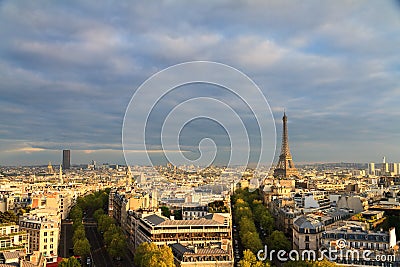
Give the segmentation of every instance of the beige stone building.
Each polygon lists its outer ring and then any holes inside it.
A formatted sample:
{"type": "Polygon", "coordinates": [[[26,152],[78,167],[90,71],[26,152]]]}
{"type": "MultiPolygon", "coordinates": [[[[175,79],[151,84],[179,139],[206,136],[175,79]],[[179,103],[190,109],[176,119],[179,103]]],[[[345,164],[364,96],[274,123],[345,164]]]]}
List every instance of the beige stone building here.
{"type": "Polygon", "coordinates": [[[58,192],[50,193],[45,195],[46,201],[46,207],[50,209],[55,209],[59,215],[61,220],[62,219],[66,219],[72,206],[73,202],[73,197],[70,192],[66,191],[60,191],[62,192],[58,192]]]}
{"type": "Polygon", "coordinates": [[[109,215],[113,217],[122,227],[125,231],[124,227],[127,223],[128,211],[133,210],[144,209],[142,210],[151,209],[156,209],[158,206],[157,197],[155,193],[151,195],[143,191],[135,191],[131,192],[119,191],[111,191],[109,197],[109,215]]]}
{"type": "Polygon", "coordinates": [[[188,220],[172,220],[162,216],[158,212],[148,211],[130,211],[128,222],[129,242],[132,253],[142,242],[153,242],[158,245],[167,245],[171,246],[177,266],[233,266],[233,255],[231,230],[231,217],[229,213],[218,213],[210,214],[200,219],[188,220]]]}
{"type": "Polygon", "coordinates": [[[70,192],[66,190],[61,191],[41,193],[37,194],[32,197],[32,208],[37,209],[37,208],[42,209],[44,208],[49,209],[56,211],[57,216],[61,219],[67,218],[70,211],[74,202],[74,195],[70,192]]]}
{"type": "Polygon", "coordinates": [[[322,234],[325,229],[324,224],[320,221],[312,217],[308,216],[301,216],[294,221],[293,226],[293,249],[297,250],[297,251],[301,252],[305,250],[312,250],[317,251],[320,246],[320,242],[322,234]]]}
{"type": "Polygon", "coordinates": [[[58,254],[59,232],[59,221],[55,220],[49,218],[44,216],[40,217],[36,216],[28,215],[20,218],[19,225],[21,230],[26,231],[29,237],[29,253],[32,253],[36,251],[42,253],[48,263],[56,262],[58,254]]]}
{"type": "Polygon", "coordinates": [[[42,267],[46,266],[46,260],[43,255],[39,252],[30,253],[29,235],[26,230],[22,230],[20,226],[13,223],[8,223],[6,224],[0,224],[0,266],[11,266],[9,267],[21,266],[42,267]]]}
{"type": "Polygon", "coordinates": [[[29,251],[29,240],[27,232],[23,230],[21,230],[19,226],[13,223],[9,223],[5,224],[0,224],[0,250],[3,251],[9,251],[11,252],[16,251],[20,251],[26,253],[29,251]]]}

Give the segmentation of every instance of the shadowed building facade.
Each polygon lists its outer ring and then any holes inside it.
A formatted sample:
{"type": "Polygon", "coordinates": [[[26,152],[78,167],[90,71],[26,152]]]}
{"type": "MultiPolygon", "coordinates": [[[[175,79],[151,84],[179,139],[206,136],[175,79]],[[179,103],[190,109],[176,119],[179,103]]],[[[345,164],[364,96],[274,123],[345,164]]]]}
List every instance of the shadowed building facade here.
{"type": "Polygon", "coordinates": [[[63,150],[63,162],[62,167],[64,170],[69,169],[70,169],[70,150],[63,150]]]}
{"type": "Polygon", "coordinates": [[[283,126],[282,141],[281,154],[280,154],[278,163],[274,171],[274,177],[277,178],[283,179],[284,178],[299,177],[299,175],[298,171],[295,167],[293,162],[291,153],[290,153],[288,137],[287,118],[285,112],[282,121],[283,119],[283,126]]]}

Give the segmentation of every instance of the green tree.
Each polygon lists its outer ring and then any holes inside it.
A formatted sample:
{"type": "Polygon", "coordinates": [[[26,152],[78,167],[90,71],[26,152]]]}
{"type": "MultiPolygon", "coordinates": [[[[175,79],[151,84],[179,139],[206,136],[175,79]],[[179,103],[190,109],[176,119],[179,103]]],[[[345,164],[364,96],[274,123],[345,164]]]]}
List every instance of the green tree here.
{"type": "Polygon", "coordinates": [[[117,258],[123,256],[126,248],[126,238],[123,234],[118,232],[119,233],[115,233],[112,237],[112,239],[107,249],[111,257],[117,258]]]}
{"type": "Polygon", "coordinates": [[[0,223],[6,223],[13,222],[17,224],[18,222],[18,216],[12,211],[6,211],[4,212],[0,212],[0,223]]]}
{"type": "Polygon", "coordinates": [[[390,228],[395,227],[395,231],[397,236],[397,239],[400,239],[400,222],[399,224],[400,219],[400,215],[388,215],[387,217],[386,215],[386,220],[382,221],[384,222],[380,224],[375,228],[382,228],[386,231],[388,231],[390,228]]]}
{"type": "Polygon", "coordinates": [[[90,209],[95,210],[103,208],[104,202],[103,204],[103,200],[99,195],[99,197],[92,199],[89,203],[89,208],[92,208],[90,209]]]}
{"type": "Polygon", "coordinates": [[[82,221],[80,220],[77,221],[72,223],[74,224],[72,225],[73,227],[73,231],[74,231],[78,228],[83,226],[82,221]]]}
{"type": "Polygon", "coordinates": [[[253,220],[247,217],[241,217],[243,218],[239,221],[240,231],[243,232],[256,232],[256,228],[253,220]]]}
{"type": "Polygon", "coordinates": [[[244,267],[268,267],[271,265],[267,262],[258,261],[255,255],[252,251],[248,250],[245,250],[243,253],[243,257],[239,262],[239,266],[244,267]]]}
{"type": "Polygon", "coordinates": [[[257,252],[263,248],[261,238],[260,240],[259,236],[257,232],[245,232],[241,237],[242,244],[245,249],[249,249],[250,250],[254,253],[256,254],[257,252]]]}
{"type": "Polygon", "coordinates": [[[108,247],[111,243],[111,242],[116,234],[122,235],[122,233],[121,229],[114,224],[112,224],[107,230],[103,235],[105,243],[108,247]]]}
{"type": "Polygon", "coordinates": [[[87,238],[83,238],[85,239],[78,240],[74,243],[73,250],[74,250],[74,254],[83,257],[90,254],[90,244],[87,238]]]}
{"type": "Polygon", "coordinates": [[[307,262],[303,261],[288,261],[283,264],[284,267],[308,267],[310,266],[307,262]]]}
{"type": "Polygon", "coordinates": [[[58,262],[58,267],[79,267],[81,266],[80,262],[76,258],[72,256],[73,257],[68,258],[64,258],[59,264],[58,262]]]}
{"type": "Polygon", "coordinates": [[[274,218],[269,214],[262,214],[260,217],[259,222],[260,228],[261,226],[269,237],[273,231],[274,227],[274,218]]]}
{"type": "Polygon", "coordinates": [[[174,210],[174,211],[173,215],[174,213],[174,218],[177,220],[182,220],[182,210],[180,209],[176,210],[174,210]]]}
{"type": "Polygon", "coordinates": [[[289,251],[291,248],[291,244],[287,238],[285,236],[283,232],[276,230],[272,232],[272,233],[268,239],[267,241],[268,247],[277,251],[282,250],[289,251]]]}
{"type": "Polygon", "coordinates": [[[312,265],[310,266],[315,267],[335,267],[336,265],[336,263],[328,261],[328,260],[325,259],[321,261],[315,261],[311,263],[312,265]]]}
{"type": "Polygon", "coordinates": [[[156,244],[144,242],[144,243],[140,244],[136,250],[134,256],[134,262],[136,266],[141,267],[175,267],[174,260],[171,248],[165,245],[159,248],[156,244]]]}
{"type": "Polygon", "coordinates": [[[253,214],[251,209],[247,202],[244,199],[238,198],[234,206],[234,211],[235,219],[238,221],[243,217],[253,218],[253,214]]]}
{"type": "Polygon", "coordinates": [[[164,206],[161,207],[161,212],[162,216],[168,217],[169,218],[171,214],[171,212],[169,208],[170,207],[164,206]]]}
{"type": "Polygon", "coordinates": [[[283,264],[284,267],[335,267],[336,265],[336,264],[325,259],[321,261],[290,261],[283,264]]]}
{"type": "Polygon", "coordinates": [[[101,215],[104,215],[104,210],[102,209],[98,209],[93,213],[93,217],[97,222],[99,218],[101,215]]]}
{"type": "Polygon", "coordinates": [[[72,219],[74,223],[78,221],[82,221],[83,216],[83,212],[80,206],[78,205],[77,205],[73,207],[70,212],[69,217],[72,219]]]}
{"type": "Polygon", "coordinates": [[[82,210],[86,210],[87,208],[87,197],[89,196],[84,196],[86,197],[78,197],[77,199],[76,206],[80,208],[82,210]]]}
{"type": "Polygon", "coordinates": [[[79,227],[74,230],[73,236],[72,241],[73,239],[73,244],[74,244],[79,240],[81,240],[85,238],[86,236],[85,230],[83,225],[81,224],[80,223],[79,227]]]}
{"type": "Polygon", "coordinates": [[[27,212],[26,209],[20,208],[17,213],[17,216],[21,216],[25,214],[27,212]]]}
{"type": "Polygon", "coordinates": [[[228,208],[225,204],[224,201],[218,200],[213,202],[212,202],[208,204],[208,208],[209,212],[214,213],[224,213],[228,212],[228,208]]]}
{"type": "Polygon", "coordinates": [[[100,215],[98,221],[98,230],[101,232],[105,232],[113,223],[114,225],[114,219],[110,217],[107,215],[100,215]]]}

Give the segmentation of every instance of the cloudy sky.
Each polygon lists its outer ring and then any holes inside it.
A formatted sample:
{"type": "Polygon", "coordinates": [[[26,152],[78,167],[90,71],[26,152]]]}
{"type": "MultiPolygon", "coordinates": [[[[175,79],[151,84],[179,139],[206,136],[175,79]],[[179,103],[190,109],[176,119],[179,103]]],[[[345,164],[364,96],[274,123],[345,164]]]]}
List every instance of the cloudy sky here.
{"type": "MultiPolygon", "coordinates": [[[[0,165],[60,163],[62,149],[72,149],[72,163],[86,163],[90,161],[124,163],[121,143],[122,125],[128,104],[136,89],[153,74],[172,65],[187,61],[200,60],[214,61],[230,65],[246,74],[260,87],[272,110],[276,121],[279,153],[282,114],[285,107],[289,120],[290,145],[295,162],[359,162],[380,161],[383,155],[390,161],[400,161],[400,4],[395,1],[149,1],[5,1],[0,1],[0,165]]],[[[195,121],[183,130],[182,145],[188,153],[196,153],[197,145],[202,138],[213,138],[222,151],[229,146],[224,129],[212,121],[195,121]]],[[[181,101],[188,99],[187,95],[217,97],[231,104],[230,95],[206,86],[197,85],[168,96],[157,110],[163,110],[160,114],[152,113],[153,122],[162,121],[166,111],[181,101]]],[[[152,154],[157,156],[158,144],[156,139],[149,139],[147,145],[153,149],[152,154]]],[[[249,126],[249,135],[257,134],[256,127],[249,126]]],[[[137,151],[138,164],[144,151],[137,151]]],[[[246,114],[246,110],[241,108],[240,115],[246,114]]]]}

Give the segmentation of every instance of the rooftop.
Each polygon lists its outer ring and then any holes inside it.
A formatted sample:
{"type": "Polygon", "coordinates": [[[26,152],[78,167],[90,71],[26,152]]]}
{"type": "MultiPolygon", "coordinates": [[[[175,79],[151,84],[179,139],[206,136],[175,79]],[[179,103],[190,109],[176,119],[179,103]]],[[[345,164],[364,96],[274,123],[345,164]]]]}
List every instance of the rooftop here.
{"type": "Polygon", "coordinates": [[[214,214],[210,214],[205,217],[199,219],[187,220],[171,220],[167,218],[154,214],[144,217],[143,220],[144,221],[149,223],[153,226],[218,226],[225,225],[224,222],[225,218],[223,214],[220,214],[216,213],[214,214]]]}
{"type": "Polygon", "coordinates": [[[294,224],[298,226],[299,228],[304,229],[316,229],[323,226],[323,223],[320,221],[308,216],[302,216],[300,217],[294,221],[294,224]]]}
{"type": "Polygon", "coordinates": [[[198,248],[196,252],[194,249],[193,249],[186,247],[179,243],[175,243],[175,244],[170,245],[173,251],[174,251],[181,255],[215,255],[228,254],[228,252],[222,249],[218,248],[198,248]]]}

